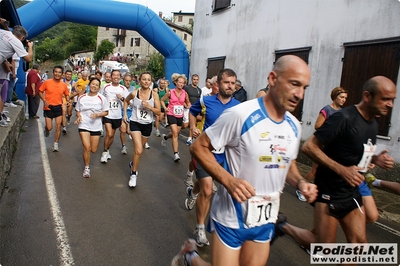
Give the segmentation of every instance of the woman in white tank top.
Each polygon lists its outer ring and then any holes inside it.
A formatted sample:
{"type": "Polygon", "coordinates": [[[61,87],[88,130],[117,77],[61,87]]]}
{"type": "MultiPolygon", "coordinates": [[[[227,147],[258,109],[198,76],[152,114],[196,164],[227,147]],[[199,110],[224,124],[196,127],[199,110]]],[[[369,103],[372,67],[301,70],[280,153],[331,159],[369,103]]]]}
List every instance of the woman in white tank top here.
{"type": "Polygon", "coordinates": [[[138,172],[138,168],[141,156],[143,152],[143,147],[151,134],[152,128],[152,124],[154,115],[160,115],[160,102],[158,94],[151,90],[150,86],[152,82],[152,75],[148,72],[144,72],[139,76],[140,88],[132,92],[125,98],[124,105],[124,122],[128,124],[127,108],[131,101],[133,102],[132,113],[129,123],[131,134],[134,146],[134,152],[130,166],[131,170],[130,175],[129,187],[136,187],[138,172]]]}

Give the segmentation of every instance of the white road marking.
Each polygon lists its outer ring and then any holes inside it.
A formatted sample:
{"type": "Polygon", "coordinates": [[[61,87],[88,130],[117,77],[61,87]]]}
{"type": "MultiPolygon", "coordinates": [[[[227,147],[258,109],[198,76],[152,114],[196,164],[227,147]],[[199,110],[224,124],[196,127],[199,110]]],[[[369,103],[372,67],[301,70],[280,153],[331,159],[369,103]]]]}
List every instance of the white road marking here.
{"type": "Polygon", "coordinates": [[[374,224],[382,229],[387,231],[391,233],[400,237],[400,232],[390,227],[378,222],[374,222],[374,224]]]}
{"type": "Polygon", "coordinates": [[[49,163],[48,158],[45,141],[44,140],[43,126],[38,119],[37,121],[39,134],[42,160],[45,178],[46,188],[49,200],[54,223],[55,228],[54,228],[57,238],[57,246],[59,251],[60,261],[61,265],[74,265],[73,257],[71,252],[67,234],[63,218],[58,199],[56,190],[49,163]]]}

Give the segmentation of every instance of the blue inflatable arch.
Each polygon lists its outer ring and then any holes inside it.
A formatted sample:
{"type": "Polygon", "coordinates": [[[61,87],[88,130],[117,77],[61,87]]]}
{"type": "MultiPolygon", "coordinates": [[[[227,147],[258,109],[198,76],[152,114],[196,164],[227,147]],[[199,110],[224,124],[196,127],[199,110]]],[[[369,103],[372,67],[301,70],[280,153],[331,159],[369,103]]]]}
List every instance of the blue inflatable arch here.
{"type": "MultiPolygon", "coordinates": [[[[35,0],[17,9],[22,25],[28,30],[28,38],[32,38],[59,23],[63,21],[73,22],[83,24],[130,30],[134,30],[138,32],[158,50],[165,58],[165,77],[170,80],[172,73],[181,73],[188,76],[189,68],[189,56],[184,43],[179,38],[155,12],[144,6],[137,4],[122,2],[115,0],[35,0]]],[[[24,91],[17,88],[17,92],[20,99],[25,99],[24,91]]],[[[25,75],[20,79],[25,81],[25,75]]]]}

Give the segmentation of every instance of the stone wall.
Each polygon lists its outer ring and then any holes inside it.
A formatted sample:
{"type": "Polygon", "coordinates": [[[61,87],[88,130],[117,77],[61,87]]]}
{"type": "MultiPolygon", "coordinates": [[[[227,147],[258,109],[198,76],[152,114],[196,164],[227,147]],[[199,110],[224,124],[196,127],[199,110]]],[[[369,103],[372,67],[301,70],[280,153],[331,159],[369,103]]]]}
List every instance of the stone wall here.
{"type": "Polygon", "coordinates": [[[20,130],[25,120],[25,115],[24,106],[19,106],[16,108],[6,108],[9,112],[8,116],[11,118],[11,122],[10,122],[8,127],[1,127],[0,130],[0,192],[0,196],[2,193],[5,185],[5,181],[9,174],[11,169],[13,155],[16,149],[19,136],[20,130]]]}

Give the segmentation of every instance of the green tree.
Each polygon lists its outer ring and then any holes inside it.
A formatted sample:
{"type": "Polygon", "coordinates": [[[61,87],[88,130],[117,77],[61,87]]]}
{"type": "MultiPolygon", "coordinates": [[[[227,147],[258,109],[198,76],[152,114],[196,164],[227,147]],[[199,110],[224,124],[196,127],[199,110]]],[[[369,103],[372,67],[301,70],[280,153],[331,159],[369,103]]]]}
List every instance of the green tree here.
{"type": "Polygon", "coordinates": [[[48,60],[52,60],[55,61],[64,59],[64,53],[62,48],[60,39],[58,38],[55,39],[45,38],[42,43],[35,48],[35,57],[38,62],[43,62],[48,60]]]}
{"type": "Polygon", "coordinates": [[[114,48],[115,48],[115,44],[106,39],[104,40],[102,40],[95,53],[94,52],[94,57],[95,61],[99,61],[103,59],[107,56],[112,53],[114,48]]]}
{"type": "Polygon", "coordinates": [[[163,77],[165,76],[164,71],[164,56],[159,53],[153,53],[150,57],[150,59],[146,70],[152,73],[152,74],[154,78],[163,77]]]}
{"type": "Polygon", "coordinates": [[[70,37],[70,41],[65,48],[65,55],[69,56],[68,55],[76,51],[87,50],[96,50],[97,30],[97,26],[92,26],[73,23],[69,23],[67,33],[70,37]]]}

